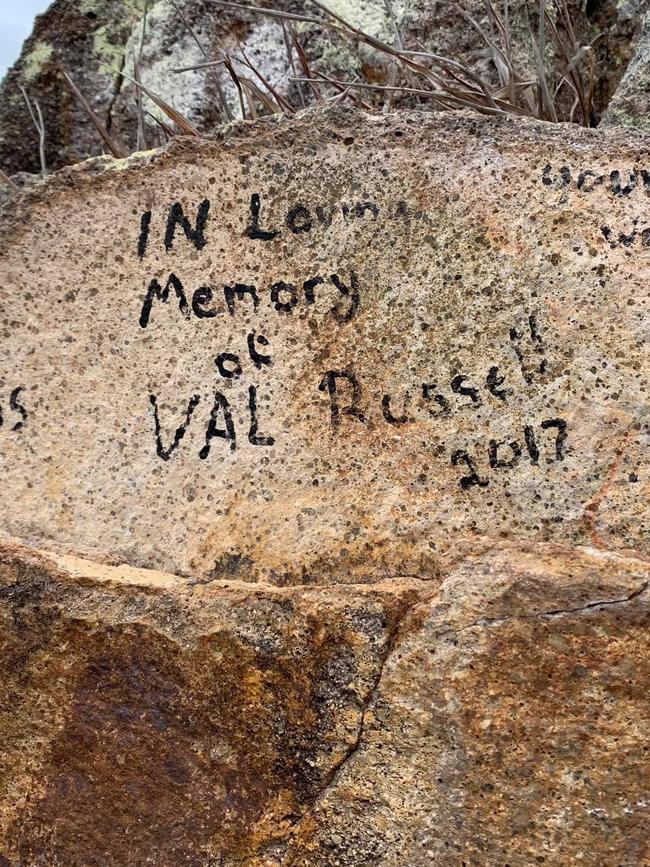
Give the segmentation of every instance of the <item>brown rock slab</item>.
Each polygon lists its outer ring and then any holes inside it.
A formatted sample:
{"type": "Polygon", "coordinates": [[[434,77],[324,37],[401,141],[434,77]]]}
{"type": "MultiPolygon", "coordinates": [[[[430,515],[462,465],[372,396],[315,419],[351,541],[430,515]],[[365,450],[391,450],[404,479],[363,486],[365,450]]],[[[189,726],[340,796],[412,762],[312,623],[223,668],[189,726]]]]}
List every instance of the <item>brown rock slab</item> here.
{"type": "Polygon", "coordinates": [[[0,549],[0,647],[0,852],[3,864],[128,865],[349,865],[388,865],[645,864],[650,854],[648,729],[650,673],[648,659],[648,561],[595,550],[485,542],[466,548],[435,583],[404,577],[372,585],[277,588],[240,582],[199,581],[128,567],[104,566],[71,556],[5,544],[0,549]]]}
{"type": "Polygon", "coordinates": [[[44,541],[101,558],[185,574],[287,583],[373,580],[403,573],[430,577],[463,540],[479,536],[547,540],[648,553],[648,256],[650,229],[645,208],[650,175],[650,138],[507,120],[413,114],[379,117],[343,111],[313,111],[295,119],[240,125],[218,140],[182,140],[166,149],[119,162],[107,158],[67,169],[5,209],[1,231],[1,283],[0,434],[0,526],[5,535],[44,541]]]}
{"type": "Polygon", "coordinates": [[[360,746],[296,830],[295,860],[275,862],[308,865],[340,864],[425,865],[642,865],[650,859],[650,766],[647,729],[649,676],[647,645],[650,616],[647,564],[591,551],[530,547],[522,549],[502,548],[466,558],[448,573],[434,597],[414,607],[405,618],[364,722],[360,746]]]}

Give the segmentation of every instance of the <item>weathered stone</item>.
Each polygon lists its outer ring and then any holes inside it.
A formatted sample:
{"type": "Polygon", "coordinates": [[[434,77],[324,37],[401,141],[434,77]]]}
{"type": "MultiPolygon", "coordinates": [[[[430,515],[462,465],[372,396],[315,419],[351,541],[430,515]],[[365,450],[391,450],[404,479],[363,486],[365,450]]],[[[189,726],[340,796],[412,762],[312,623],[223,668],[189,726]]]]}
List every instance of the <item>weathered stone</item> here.
{"type": "Polygon", "coordinates": [[[650,107],[650,13],[646,13],[643,19],[643,26],[637,42],[633,56],[620,83],[603,119],[603,124],[609,126],[638,127],[646,130],[650,129],[649,111],[650,107]]]}
{"type": "MultiPolygon", "coordinates": [[[[0,166],[6,171],[39,171],[37,136],[18,86],[22,85],[40,101],[45,118],[48,167],[53,169],[101,152],[103,145],[83,109],[76,104],[63,77],[64,68],[72,75],[111,134],[131,150],[138,149],[136,88],[126,76],[134,76],[134,61],[138,59],[143,82],[192,121],[199,131],[210,134],[219,120],[219,90],[224,93],[233,118],[241,117],[239,93],[224,66],[175,74],[174,68],[194,66],[229,53],[238,72],[266,91],[266,86],[244,62],[247,57],[265,80],[297,108],[314,100],[313,88],[290,81],[302,72],[294,51],[292,66],[287,53],[285,32],[279,21],[204,0],[181,0],[173,5],[164,0],[147,4],[146,23],[141,19],[145,4],[139,0],[113,0],[109,2],[56,0],[45,15],[39,17],[33,33],[0,89],[0,166]]],[[[330,0],[330,7],[353,26],[392,45],[396,41],[396,26],[404,46],[426,50],[462,63],[496,86],[500,82],[491,54],[477,30],[456,6],[425,0],[403,2],[330,0]]],[[[597,123],[628,63],[648,0],[636,0],[581,3],[573,0],[567,3],[578,43],[593,46],[597,72],[592,123],[597,123]]],[[[394,84],[388,56],[325,26],[307,22],[293,22],[312,71],[340,79],[394,84]]],[[[508,13],[512,56],[521,78],[537,78],[533,43],[538,29],[538,6],[525,0],[509,0],[508,13]]],[[[549,38],[546,63],[549,86],[553,88],[563,73],[563,64],[549,38]]],[[[483,0],[466,0],[462,10],[492,34],[483,0]]],[[[139,149],[160,144],[165,135],[149,114],[145,115],[145,143],[140,140],[139,149]]],[[[291,0],[276,0],[274,8],[296,13],[326,16],[291,0]]],[[[558,100],[567,117],[573,100],[572,90],[565,86],[558,100]]],[[[413,107],[412,95],[391,93],[392,105],[413,107]]],[[[152,102],[145,101],[150,114],[166,119],[152,102]]],[[[367,91],[359,95],[370,100],[374,94],[367,91]]]]}
{"type": "Polygon", "coordinates": [[[648,251],[650,228],[644,213],[650,170],[649,138],[474,116],[372,115],[315,111],[293,120],[241,125],[217,141],[185,140],[122,164],[106,158],[64,171],[8,207],[2,225],[2,326],[0,462],[2,532],[122,561],[196,576],[264,579],[278,584],[330,580],[357,582],[401,574],[436,575],[441,556],[472,536],[544,539],[648,552],[648,251]]]}
{"type": "Polygon", "coordinates": [[[642,865],[650,858],[650,766],[647,728],[650,673],[646,654],[650,619],[647,563],[584,550],[571,552],[538,547],[521,550],[506,548],[470,556],[452,569],[433,598],[413,608],[403,622],[365,718],[358,748],[311,810],[297,825],[290,857],[278,857],[276,864],[325,865],[485,865],[642,865]]]}
{"type": "Polygon", "coordinates": [[[442,568],[439,583],[401,577],[370,586],[279,588],[233,582],[197,581],[132,568],[103,566],[73,557],[6,544],[0,546],[0,641],[3,663],[0,679],[0,857],[8,865],[222,865],[327,867],[532,864],[641,865],[648,859],[650,784],[647,722],[650,705],[648,562],[594,550],[482,542],[461,549],[442,568]]]}
{"type": "Polygon", "coordinates": [[[66,70],[84,93],[99,119],[110,128],[112,108],[122,80],[119,74],[123,61],[123,46],[140,14],[142,6],[140,0],[58,0],[42,15],[37,16],[33,32],[24,45],[21,57],[4,78],[0,87],[0,168],[11,174],[19,171],[40,172],[38,137],[20,89],[24,87],[30,96],[38,100],[44,118],[46,163],[50,170],[103,152],[102,143],[90,120],[65,83],[63,74],[66,70]]]}

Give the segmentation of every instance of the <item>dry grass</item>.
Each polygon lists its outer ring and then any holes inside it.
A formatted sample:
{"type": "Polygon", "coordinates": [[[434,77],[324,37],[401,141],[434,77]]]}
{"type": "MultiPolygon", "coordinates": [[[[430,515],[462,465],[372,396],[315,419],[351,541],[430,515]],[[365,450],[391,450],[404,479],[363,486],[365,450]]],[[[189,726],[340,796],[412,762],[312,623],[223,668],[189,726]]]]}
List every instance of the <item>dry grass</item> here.
{"type": "Polygon", "coordinates": [[[66,80],[72,92],[88,115],[93,125],[111,154],[117,158],[123,158],[127,156],[128,152],[115,138],[111,136],[106,128],[94,111],[85,97],[81,92],[73,81],[69,74],[64,72],[66,80]]]}
{"type": "Polygon", "coordinates": [[[31,100],[25,88],[21,86],[20,89],[32,122],[37,132],[39,140],[39,157],[41,169],[41,174],[44,178],[47,173],[47,168],[45,154],[45,135],[46,131],[42,113],[39,102],[35,97],[31,100]]]}
{"type": "MultiPolygon", "coordinates": [[[[384,0],[394,32],[394,44],[388,44],[352,25],[318,0],[310,0],[317,14],[288,13],[274,8],[249,5],[231,0],[207,0],[218,6],[242,10],[254,16],[266,16],[281,22],[291,78],[280,92],[251,61],[240,44],[238,55],[222,51],[218,57],[209,57],[177,2],[170,0],[182,24],[199,47],[205,62],[173,71],[179,74],[200,68],[214,74],[219,114],[224,122],[234,118],[221,83],[219,70],[224,68],[234,84],[242,117],[254,119],[265,114],[291,114],[310,102],[350,102],[371,110],[384,111],[398,105],[443,111],[469,108],[484,114],[510,114],[552,122],[575,122],[588,127],[592,121],[596,71],[593,47],[579,43],[566,0],[553,0],[550,8],[541,0],[534,11],[537,21],[529,26],[535,72],[522,73],[515,56],[508,1],[499,12],[491,0],[484,0],[485,13],[483,25],[458,7],[457,11],[480,36],[491,70],[483,76],[466,64],[424,50],[418,45],[407,46],[388,0],[384,0]],[[316,25],[346,42],[366,44],[385,58],[385,85],[361,80],[336,80],[312,68],[293,27],[299,23],[316,25]],[[551,76],[546,69],[549,56],[554,56],[556,70],[551,76]]],[[[166,139],[174,134],[199,135],[191,122],[142,83],[138,56],[132,75],[115,70],[136,86],[138,107],[138,148],[147,146],[145,116],[144,97],[154,103],[170,123],[153,118],[166,139]]],[[[73,92],[82,105],[111,153],[124,157],[126,149],[109,134],[69,76],[65,76],[73,92]]],[[[140,55],[146,26],[145,5],[140,55]]]]}

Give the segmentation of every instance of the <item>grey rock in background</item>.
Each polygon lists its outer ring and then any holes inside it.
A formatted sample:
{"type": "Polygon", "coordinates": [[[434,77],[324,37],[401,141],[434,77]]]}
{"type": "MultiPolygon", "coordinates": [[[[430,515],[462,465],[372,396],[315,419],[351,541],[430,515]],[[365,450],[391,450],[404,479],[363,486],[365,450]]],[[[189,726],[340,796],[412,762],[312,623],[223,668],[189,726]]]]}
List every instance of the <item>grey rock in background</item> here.
{"type": "Polygon", "coordinates": [[[609,104],[603,120],[605,125],[640,127],[650,131],[650,13],[646,13],[641,32],[636,43],[635,51],[617,90],[609,104]]]}
{"type": "MultiPolygon", "coordinates": [[[[101,139],[65,83],[63,70],[70,74],[112,136],[121,141],[127,150],[161,145],[165,136],[153,117],[147,115],[145,140],[138,139],[136,89],[127,77],[134,74],[134,61],[139,57],[142,82],[186,116],[201,133],[210,133],[223,118],[219,110],[219,88],[225,93],[231,116],[241,117],[238,93],[224,66],[176,74],[171,70],[222,57],[224,51],[236,59],[244,54],[271,85],[298,107],[313,100],[313,89],[289,80],[301,73],[295,52],[291,66],[286,47],[287,32],[278,20],[219,5],[208,0],[181,0],[176,4],[163,0],[150,4],[143,29],[143,0],[82,1],[58,0],[37,20],[33,33],[26,42],[21,56],[0,86],[0,168],[9,173],[39,170],[38,138],[20,91],[21,84],[40,104],[45,118],[47,165],[51,170],[103,152],[101,139]]],[[[329,6],[355,26],[389,43],[396,42],[395,22],[403,42],[465,63],[485,77],[495,73],[479,34],[455,7],[427,0],[387,4],[382,0],[366,0],[354,3],[337,0],[329,6]]],[[[594,124],[607,106],[626,67],[647,2],[588,2],[571,4],[572,16],[581,44],[593,44],[598,68],[594,124]]],[[[318,24],[297,22],[295,29],[312,69],[340,79],[390,84],[390,70],[384,55],[318,24]]],[[[532,34],[536,29],[535,6],[520,0],[510,4],[514,56],[523,73],[534,69],[532,34]]],[[[607,121],[635,124],[642,109],[642,97],[616,97],[607,121]]],[[[642,45],[624,81],[623,93],[643,91],[642,45]]],[[[282,0],[273,6],[287,11],[319,15],[319,10],[291,0],[282,0]]],[[[487,27],[481,0],[467,0],[465,11],[487,27]]],[[[413,108],[412,97],[395,95],[391,104],[413,108]]],[[[235,59],[237,71],[255,81],[257,76],[235,59]]],[[[549,72],[558,66],[551,50],[546,56],[549,72]]],[[[160,112],[148,101],[147,107],[154,116],[160,112]]]]}

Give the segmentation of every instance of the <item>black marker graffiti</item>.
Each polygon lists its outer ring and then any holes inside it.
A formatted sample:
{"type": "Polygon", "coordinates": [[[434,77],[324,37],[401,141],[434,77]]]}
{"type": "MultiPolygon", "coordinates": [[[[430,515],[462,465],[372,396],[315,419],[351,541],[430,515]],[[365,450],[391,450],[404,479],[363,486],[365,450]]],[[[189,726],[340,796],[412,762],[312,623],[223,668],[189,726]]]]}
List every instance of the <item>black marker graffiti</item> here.
{"type": "Polygon", "coordinates": [[[22,402],[21,393],[24,389],[23,385],[13,389],[10,393],[8,402],[10,411],[20,417],[20,420],[16,421],[11,424],[12,419],[5,419],[2,410],[2,405],[0,402],[0,428],[4,426],[6,421],[9,426],[9,430],[16,432],[22,429],[27,421],[28,415],[25,407],[22,402]]]}
{"type": "Polygon", "coordinates": [[[318,387],[320,391],[328,393],[330,402],[330,415],[331,425],[334,430],[339,430],[342,415],[348,415],[364,424],[365,418],[360,408],[361,394],[361,386],[353,373],[347,370],[330,370],[324,374],[318,387]],[[339,380],[347,383],[349,402],[347,406],[340,404],[339,380]]]}
{"type": "Polygon", "coordinates": [[[171,456],[178,447],[185,435],[195,409],[200,400],[200,395],[194,395],[189,399],[184,421],[176,430],[174,434],[172,444],[167,448],[164,447],[161,436],[161,427],[159,418],[158,403],[156,395],[150,394],[149,399],[153,408],[156,445],[156,454],[165,461],[169,460],[171,456]]]}
{"type": "Polygon", "coordinates": [[[170,273],[163,287],[156,277],[150,281],[146,291],[139,317],[139,326],[145,330],[149,326],[155,300],[166,305],[170,298],[170,290],[174,290],[178,303],[178,310],[188,322],[193,316],[199,319],[212,319],[226,312],[216,307],[218,294],[224,299],[227,312],[233,318],[241,304],[256,312],[262,305],[263,297],[268,296],[267,306],[281,314],[290,314],[302,300],[307,306],[315,303],[315,288],[320,285],[331,293],[331,285],[335,288],[339,296],[330,309],[330,315],[338,323],[345,324],[355,317],[361,305],[361,297],[358,277],[351,271],[348,278],[332,273],[328,282],[321,276],[311,277],[303,282],[301,291],[293,282],[276,281],[266,289],[258,290],[257,286],[241,282],[221,286],[220,292],[214,286],[201,285],[191,294],[191,302],[182,281],[175,273],[170,273]]]}
{"type": "MultiPolygon", "coordinates": [[[[510,440],[498,441],[490,438],[487,449],[487,455],[489,466],[493,471],[512,471],[519,463],[523,456],[523,448],[517,440],[510,440]]],[[[555,428],[557,429],[552,456],[547,452],[547,463],[551,463],[564,460],[567,435],[567,423],[564,419],[554,418],[542,421],[539,426],[542,432],[555,428]]],[[[489,479],[479,477],[475,459],[466,451],[454,451],[451,457],[451,462],[455,467],[463,460],[471,470],[471,475],[460,477],[459,482],[461,489],[465,490],[475,485],[481,487],[488,487],[489,479]]],[[[526,449],[533,465],[537,467],[540,457],[540,449],[537,443],[537,439],[532,425],[526,425],[523,430],[526,449]]]]}

